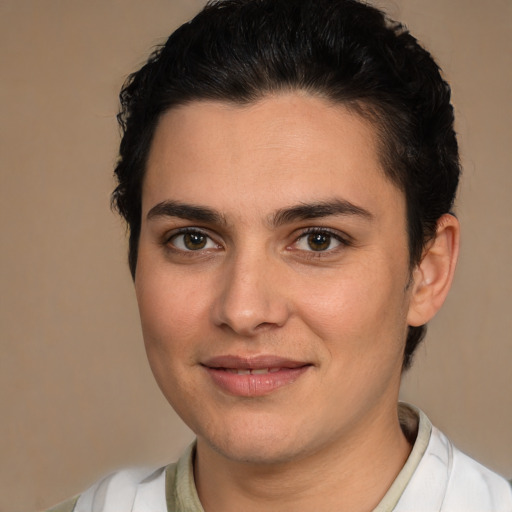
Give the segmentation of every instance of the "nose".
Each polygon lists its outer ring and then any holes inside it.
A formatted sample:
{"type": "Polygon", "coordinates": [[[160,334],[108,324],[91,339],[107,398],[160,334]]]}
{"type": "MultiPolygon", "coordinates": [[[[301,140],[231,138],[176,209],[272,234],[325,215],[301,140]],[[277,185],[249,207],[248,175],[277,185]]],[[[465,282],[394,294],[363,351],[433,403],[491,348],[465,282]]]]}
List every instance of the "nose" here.
{"type": "Polygon", "coordinates": [[[213,320],[216,325],[230,330],[240,335],[248,337],[254,336],[263,331],[284,326],[290,314],[290,305],[285,294],[285,285],[278,264],[270,258],[263,258],[253,253],[233,257],[231,263],[227,264],[222,275],[222,283],[212,308],[213,320]]]}

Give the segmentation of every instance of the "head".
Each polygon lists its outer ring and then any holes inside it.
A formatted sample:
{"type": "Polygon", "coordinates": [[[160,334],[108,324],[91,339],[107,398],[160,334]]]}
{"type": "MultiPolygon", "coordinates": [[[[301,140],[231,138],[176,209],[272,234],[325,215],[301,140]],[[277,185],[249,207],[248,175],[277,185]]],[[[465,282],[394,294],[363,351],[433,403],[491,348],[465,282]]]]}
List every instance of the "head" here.
{"type": "MultiPolygon", "coordinates": [[[[129,263],[132,276],[136,274],[141,221],[142,191],[148,157],[159,121],[167,111],[202,100],[219,101],[234,105],[250,105],[277,93],[299,91],[341,106],[371,123],[377,135],[379,159],[387,177],[403,194],[405,199],[410,268],[412,273],[435,234],[438,220],[452,209],[460,172],[449,86],[442,78],[438,67],[429,54],[402,25],[389,20],[377,9],[354,0],[224,0],[210,3],[191,21],[174,32],[163,46],[157,49],[141,69],[129,77],[121,93],[122,108],[119,118],[123,133],[116,173],[118,185],[113,195],[113,203],[129,225],[129,263]]],[[[414,351],[425,334],[425,325],[409,327],[403,362],[404,369],[409,366],[414,351]]]]}

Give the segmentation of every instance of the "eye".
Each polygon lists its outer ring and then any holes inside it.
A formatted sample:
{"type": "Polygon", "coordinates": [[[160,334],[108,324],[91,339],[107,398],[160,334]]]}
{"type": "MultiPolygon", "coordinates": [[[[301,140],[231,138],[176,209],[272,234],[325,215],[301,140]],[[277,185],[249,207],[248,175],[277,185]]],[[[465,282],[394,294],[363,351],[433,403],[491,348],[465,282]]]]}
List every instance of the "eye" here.
{"type": "Polygon", "coordinates": [[[295,247],[299,250],[306,251],[323,252],[335,249],[342,245],[346,245],[346,243],[340,236],[325,230],[314,230],[303,233],[295,243],[295,247]]]}
{"type": "Polygon", "coordinates": [[[211,249],[215,249],[220,246],[212,240],[207,234],[197,230],[186,230],[188,231],[183,231],[172,236],[169,240],[169,242],[173,247],[182,251],[195,251],[211,249]]]}

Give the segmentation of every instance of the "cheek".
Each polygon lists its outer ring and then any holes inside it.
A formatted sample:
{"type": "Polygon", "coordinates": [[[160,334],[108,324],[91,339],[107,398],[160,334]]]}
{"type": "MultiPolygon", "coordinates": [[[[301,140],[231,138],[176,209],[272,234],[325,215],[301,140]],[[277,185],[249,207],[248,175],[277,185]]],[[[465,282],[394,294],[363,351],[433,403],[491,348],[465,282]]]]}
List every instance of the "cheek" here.
{"type": "Polygon", "coordinates": [[[368,267],[359,272],[340,272],[337,279],[331,279],[320,287],[309,287],[312,291],[303,300],[300,313],[303,318],[307,318],[307,322],[312,330],[325,342],[330,353],[341,351],[351,353],[353,357],[366,358],[372,353],[377,357],[390,352],[391,345],[395,344],[397,352],[401,352],[406,331],[407,297],[405,291],[405,282],[397,278],[397,269],[390,268],[386,271],[372,272],[372,267],[368,267]]]}
{"type": "Polygon", "coordinates": [[[205,315],[203,303],[195,299],[188,286],[181,286],[182,281],[151,272],[146,274],[142,270],[136,283],[136,290],[145,347],[149,363],[157,384],[173,408],[186,420],[192,399],[200,390],[196,389],[192,371],[195,364],[200,341],[205,339],[204,319],[205,315]]]}
{"type": "MultiPolygon", "coordinates": [[[[178,275],[174,275],[168,271],[160,272],[153,266],[147,271],[148,265],[139,265],[136,281],[136,292],[139,309],[144,340],[151,365],[158,364],[158,360],[173,364],[180,359],[175,356],[185,355],[191,351],[198,339],[198,333],[204,332],[204,325],[207,320],[209,308],[204,294],[200,293],[197,280],[193,282],[178,275]],[[169,359],[166,355],[174,356],[169,359]]],[[[186,356],[185,361],[190,358],[186,356]]]]}

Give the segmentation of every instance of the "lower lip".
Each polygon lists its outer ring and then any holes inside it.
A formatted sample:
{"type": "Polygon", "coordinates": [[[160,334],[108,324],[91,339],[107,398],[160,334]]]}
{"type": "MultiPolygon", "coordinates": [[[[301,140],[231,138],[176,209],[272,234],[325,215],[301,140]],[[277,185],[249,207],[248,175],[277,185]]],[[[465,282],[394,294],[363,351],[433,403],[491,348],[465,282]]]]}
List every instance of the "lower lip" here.
{"type": "Polygon", "coordinates": [[[208,367],[204,367],[216,385],[224,391],[232,395],[248,397],[264,396],[294,382],[308,370],[310,365],[296,368],[282,368],[276,372],[271,372],[263,374],[236,374],[228,371],[208,367]]]}

